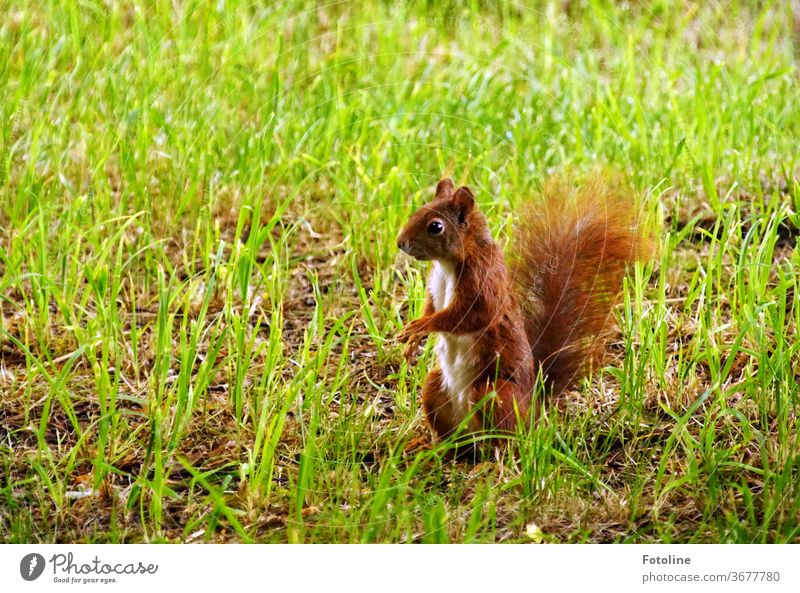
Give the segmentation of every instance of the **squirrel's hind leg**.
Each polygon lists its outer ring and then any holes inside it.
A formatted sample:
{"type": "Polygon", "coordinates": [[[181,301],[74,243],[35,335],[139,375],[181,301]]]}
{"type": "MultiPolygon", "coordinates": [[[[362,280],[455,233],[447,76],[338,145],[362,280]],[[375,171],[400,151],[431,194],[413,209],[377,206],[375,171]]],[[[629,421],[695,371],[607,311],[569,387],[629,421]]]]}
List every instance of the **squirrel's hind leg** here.
{"type": "Polygon", "coordinates": [[[471,403],[478,408],[484,429],[503,432],[515,432],[518,420],[526,420],[530,403],[528,394],[522,393],[518,385],[509,381],[500,381],[495,384],[489,382],[473,385],[471,403]]]}
{"type": "Polygon", "coordinates": [[[459,423],[456,413],[448,394],[443,384],[441,369],[436,369],[428,372],[422,392],[422,404],[428,423],[433,431],[441,440],[455,433],[459,423]]]}

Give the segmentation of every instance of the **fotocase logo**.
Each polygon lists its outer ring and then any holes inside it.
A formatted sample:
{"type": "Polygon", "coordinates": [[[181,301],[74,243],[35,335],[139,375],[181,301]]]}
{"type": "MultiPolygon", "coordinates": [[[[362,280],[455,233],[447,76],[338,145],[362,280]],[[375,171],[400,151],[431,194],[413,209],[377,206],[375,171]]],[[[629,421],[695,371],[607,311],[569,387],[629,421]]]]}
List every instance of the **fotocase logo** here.
{"type": "Polygon", "coordinates": [[[23,579],[27,581],[34,581],[42,575],[45,567],[45,560],[43,556],[37,553],[30,553],[23,557],[20,562],[20,573],[23,579]]]}

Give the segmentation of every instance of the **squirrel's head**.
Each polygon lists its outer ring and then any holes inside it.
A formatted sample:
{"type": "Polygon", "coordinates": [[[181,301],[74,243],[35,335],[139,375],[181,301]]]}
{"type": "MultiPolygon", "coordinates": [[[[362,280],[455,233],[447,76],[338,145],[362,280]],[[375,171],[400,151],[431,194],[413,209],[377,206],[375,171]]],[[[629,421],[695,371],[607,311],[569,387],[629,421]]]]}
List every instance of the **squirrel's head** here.
{"type": "Polygon", "coordinates": [[[485,222],[480,229],[472,228],[484,220],[476,207],[472,192],[465,185],[456,189],[451,179],[444,178],[438,183],[434,199],[415,212],[400,234],[397,243],[399,249],[419,260],[435,260],[451,262],[462,261],[465,257],[466,241],[477,232],[483,235],[485,231],[485,222]]]}

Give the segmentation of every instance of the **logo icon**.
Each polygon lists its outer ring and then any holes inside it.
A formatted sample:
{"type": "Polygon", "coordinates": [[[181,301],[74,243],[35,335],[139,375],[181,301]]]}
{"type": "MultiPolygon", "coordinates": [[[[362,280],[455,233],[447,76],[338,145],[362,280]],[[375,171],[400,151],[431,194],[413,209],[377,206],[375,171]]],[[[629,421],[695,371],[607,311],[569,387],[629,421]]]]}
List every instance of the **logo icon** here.
{"type": "Polygon", "coordinates": [[[20,563],[20,573],[23,579],[27,581],[33,581],[40,577],[45,568],[45,560],[43,556],[37,553],[30,553],[23,557],[20,563]]]}

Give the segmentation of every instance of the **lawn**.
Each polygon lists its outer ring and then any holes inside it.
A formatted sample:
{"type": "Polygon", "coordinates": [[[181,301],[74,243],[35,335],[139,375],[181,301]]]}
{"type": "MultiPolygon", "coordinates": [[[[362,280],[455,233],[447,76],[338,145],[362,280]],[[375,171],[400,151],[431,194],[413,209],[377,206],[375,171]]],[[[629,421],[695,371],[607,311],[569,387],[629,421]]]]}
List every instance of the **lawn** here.
{"type": "Polygon", "coordinates": [[[787,2],[725,1],[378,2],[282,3],[137,1],[27,2],[0,0],[0,542],[800,542],[800,344],[800,258],[795,248],[800,220],[800,11],[787,2]],[[430,439],[419,403],[421,381],[435,359],[429,342],[417,365],[408,366],[396,338],[402,325],[422,312],[426,267],[400,254],[394,241],[411,211],[430,198],[443,173],[470,185],[497,238],[505,245],[519,206],[553,173],[579,182],[600,165],[628,175],[659,245],[656,260],[630,270],[606,366],[550,403],[540,420],[475,461],[453,461],[448,443],[406,452],[413,439],[430,439]]]}

